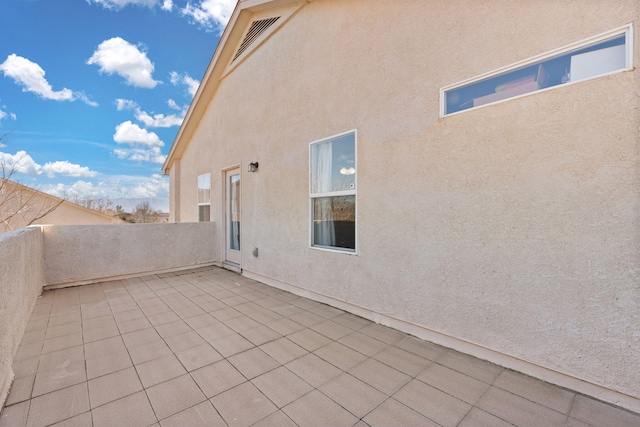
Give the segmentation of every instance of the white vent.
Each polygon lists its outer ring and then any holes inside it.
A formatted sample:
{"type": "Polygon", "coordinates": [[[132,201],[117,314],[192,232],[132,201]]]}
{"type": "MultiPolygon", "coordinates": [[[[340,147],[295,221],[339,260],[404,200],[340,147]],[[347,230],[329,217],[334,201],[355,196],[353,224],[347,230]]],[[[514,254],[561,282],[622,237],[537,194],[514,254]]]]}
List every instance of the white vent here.
{"type": "Polygon", "coordinates": [[[240,56],[243,52],[247,50],[252,43],[265,31],[280,18],[280,16],[261,20],[253,21],[245,37],[239,47],[233,58],[232,62],[240,56]]]}

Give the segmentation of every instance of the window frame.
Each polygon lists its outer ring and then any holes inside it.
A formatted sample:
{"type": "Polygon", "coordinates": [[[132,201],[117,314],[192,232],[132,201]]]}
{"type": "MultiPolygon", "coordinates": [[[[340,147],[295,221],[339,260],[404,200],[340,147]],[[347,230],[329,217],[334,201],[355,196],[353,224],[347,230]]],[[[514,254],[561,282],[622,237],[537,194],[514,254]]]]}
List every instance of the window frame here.
{"type": "Polygon", "coordinates": [[[630,23],[620,27],[564,46],[488,72],[442,87],[439,92],[440,109],[439,114],[441,118],[458,114],[530,95],[602,77],[633,70],[633,24],[630,23]],[[581,79],[551,86],[480,105],[449,113],[446,113],[447,103],[446,94],[453,90],[462,88],[514,71],[548,60],[568,54],[609,39],[625,35],[625,66],[622,68],[581,79]]]}
{"type": "Polygon", "coordinates": [[[314,141],[309,143],[308,163],[309,175],[309,249],[352,255],[358,255],[358,229],[357,225],[358,221],[358,205],[357,200],[358,178],[357,129],[353,129],[314,141]],[[353,133],[354,151],[354,159],[356,172],[354,178],[354,189],[338,191],[320,192],[312,193],[313,186],[312,177],[312,147],[317,144],[324,143],[353,133]],[[332,197],[340,197],[342,196],[352,196],[355,198],[354,245],[353,249],[334,246],[314,245],[314,199],[332,197]]]}
{"type": "Polygon", "coordinates": [[[211,222],[211,173],[204,173],[206,174],[201,174],[197,176],[197,190],[196,194],[197,208],[197,216],[198,222],[211,222]],[[200,192],[201,188],[205,190],[208,189],[200,186],[200,178],[208,175],[208,180],[207,180],[209,187],[208,187],[209,192],[208,197],[208,202],[200,202],[200,192]],[[201,219],[200,214],[200,206],[209,206],[209,218],[206,220],[201,219]]]}

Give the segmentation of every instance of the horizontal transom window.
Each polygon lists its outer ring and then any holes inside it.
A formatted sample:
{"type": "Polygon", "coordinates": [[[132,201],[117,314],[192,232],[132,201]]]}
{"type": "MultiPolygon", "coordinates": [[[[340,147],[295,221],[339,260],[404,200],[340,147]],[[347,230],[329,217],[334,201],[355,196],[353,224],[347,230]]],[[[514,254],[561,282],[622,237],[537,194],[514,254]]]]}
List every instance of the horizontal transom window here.
{"type": "Polygon", "coordinates": [[[632,68],[632,27],[630,25],[529,59],[441,89],[441,112],[442,116],[501,101],[561,85],[585,80],[632,68]]]}

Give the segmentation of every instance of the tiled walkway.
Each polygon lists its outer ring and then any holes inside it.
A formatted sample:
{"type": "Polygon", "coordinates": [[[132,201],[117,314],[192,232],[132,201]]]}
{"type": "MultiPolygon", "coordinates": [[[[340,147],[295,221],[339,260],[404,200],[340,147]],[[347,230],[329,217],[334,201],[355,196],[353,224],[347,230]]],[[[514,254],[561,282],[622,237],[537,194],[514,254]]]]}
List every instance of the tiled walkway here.
{"type": "Polygon", "coordinates": [[[158,275],[45,292],[36,306],[14,364],[16,379],[0,419],[0,426],[42,426],[54,424],[68,426],[292,426],[573,426],[640,426],[640,416],[601,403],[594,400],[376,324],[334,308],[269,287],[224,270],[211,268],[172,274],[158,275]]]}

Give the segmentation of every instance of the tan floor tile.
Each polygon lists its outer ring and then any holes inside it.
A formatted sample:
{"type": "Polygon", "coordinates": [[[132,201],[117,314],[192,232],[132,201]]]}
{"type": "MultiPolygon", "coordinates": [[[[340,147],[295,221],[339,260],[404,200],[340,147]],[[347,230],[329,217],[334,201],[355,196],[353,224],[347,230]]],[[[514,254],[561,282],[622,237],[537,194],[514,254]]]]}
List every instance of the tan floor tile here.
{"type": "Polygon", "coordinates": [[[282,337],[281,334],[265,326],[260,325],[258,327],[244,331],[240,333],[242,336],[253,344],[257,346],[276,340],[282,337]]]}
{"type": "Polygon", "coordinates": [[[358,316],[349,313],[345,313],[335,317],[331,319],[337,323],[347,327],[353,330],[358,330],[370,325],[374,323],[373,322],[358,316]]]}
{"type": "Polygon", "coordinates": [[[341,405],[350,412],[360,418],[364,416],[384,401],[388,396],[384,394],[347,373],[343,373],[319,388],[320,391],[341,405]]]}
{"type": "Polygon", "coordinates": [[[282,335],[288,335],[305,329],[305,327],[287,318],[282,318],[277,320],[266,323],[266,326],[282,335]]]}
{"type": "Polygon", "coordinates": [[[359,420],[355,416],[320,392],[316,390],[314,390],[283,408],[282,411],[299,426],[330,426],[335,427],[348,426],[352,426],[359,420]]]}
{"type": "Polygon", "coordinates": [[[118,325],[123,322],[125,322],[146,317],[144,313],[138,308],[136,309],[124,312],[114,313],[113,316],[116,321],[118,325]]]}
{"type": "Polygon", "coordinates": [[[129,353],[125,350],[119,352],[105,355],[101,357],[98,357],[86,360],[86,365],[87,377],[89,380],[119,371],[127,368],[133,366],[129,353]]]}
{"type": "Polygon", "coordinates": [[[22,346],[23,345],[35,343],[43,343],[44,340],[46,335],[46,330],[40,329],[42,330],[36,330],[28,332],[25,332],[21,341],[22,346]]]}
{"type": "MultiPolygon", "coordinates": [[[[163,303],[141,307],[141,309],[146,316],[148,317],[152,317],[163,313],[172,312],[170,307],[164,303],[162,302],[163,303]]],[[[173,318],[172,320],[178,320],[174,318],[173,318]]]]}
{"type": "Polygon", "coordinates": [[[368,359],[348,371],[350,374],[378,390],[388,395],[392,394],[398,390],[410,381],[411,377],[374,359],[368,359]]]}
{"type": "Polygon", "coordinates": [[[444,347],[410,336],[406,336],[394,344],[394,346],[431,361],[434,361],[448,350],[444,347]]]}
{"type": "Polygon", "coordinates": [[[185,321],[192,329],[196,329],[212,325],[219,323],[214,317],[207,313],[185,319],[185,321]]]}
{"type": "MultiPolygon", "coordinates": [[[[181,320],[178,315],[171,311],[166,311],[156,314],[152,315],[148,315],[148,319],[152,325],[157,326],[181,320]]],[[[142,310],[145,311],[145,309],[142,310]]]]}
{"type": "Polygon", "coordinates": [[[204,393],[209,398],[232,388],[246,381],[246,378],[232,365],[227,360],[223,360],[191,372],[191,374],[194,379],[204,393]]]}
{"type": "Polygon", "coordinates": [[[109,338],[102,340],[97,341],[90,343],[84,345],[84,349],[85,357],[88,359],[105,356],[104,355],[116,353],[122,351],[126,351],[126,348],[120,335],[115,337],[109,338]]]}
{"type": "Polygon", "coordinates": [[[251,318],[245,315],[235,317],[224,322],[227,326],[236,332],[240,332],[260,326],[258,322],[251,318]]]}
{"type": "Polygon", "coordinates": [[[457,427],[480,427],[484,426],[491,427],[513,427],[513,424],[505,421],[479,409],[474,407],[469,412],[465,417],[460,423],[457,427]]]}
{"type": "Polygon", "coordinates": [[[19,360],[13,360],[12,366],[14,373],[17,377],[21,377],[26,376],[35,375],[41,357],[35,356],[33,357],[27,358],[19,360]]]}
{"type": "Polygon", "coordinates": [[[368,356],[372,356],[378,353],[388,347],[388,344],[384,343],[359,332],[354,332],[342,338],[338,342],[358,352],[368,356]]]}
{"type": "Polygon", "coordinates": [[[82,332],[82,324],[77,322],[64,325],[48,327],[46,330],[45,339],[49,339],[82,332]]]}
{"type": "Polygon", "coordinates": [[[33,396],[39,396],[53,391],[58,390],[87,381],[84,361],[74,361],[68,360],[50,370],[38,370],[35,379],[33,390],[33,396]]]}
{"type": "Polygon", "coordinates": [[[49,318],[48,325],[49,327],[61,325],[75,322],[80,323],[82,318],[80,310],[62,314],[52,314],[49,318]]]}
{"type": "Polygon", "coordinates": [[[226,427],[227,425],[209,401],[206,401],[176,414],[161,421],[160,423],[162,427],[219,427],[226,427]]]}
{"type": "Polygon", "coordinates": [[[150,342],[161,338],[154,328],[147,328],[149,329],[144,329],[122,335],[122,338],[127,348],[130,348],[150,342]]]}
{"type": "Polygon", "coordinates": [[[413,426],[438,427],[438,424],[426,418],[417,412],[413,410],[393,399],[388,399],[364,417],[362,420],[372,427],[405,426],[413,426]]]}
{"type": "Polygon", "coordinates": [[[610,426],[623,427],[640,426],[640,415],[631,413],[624,410],[613,407],[591,398],[581,395],[577,395],[570,414],[574,418],[587,422],[595,427],[601,427],[610,426]]]}
{"type": "Polygon", "coordinates": [[[343,337],[349,334],[353,333],[353,330],[345,326],[339,324],[331,320],[326,320],[324,321],[312,326],[311,329],[333,340],[338,340],[343,337]]]}
{"type": "Polygon", "coordinates": [[[74,333],[72,334],[63,336],[49,339],[45,339],[43,344],[42,353],[48,353],[76,346],[83,345],[83,340],[82,333],[74,333]]]}
{"type": "Polygon", "coordinates": [[[248,426],[260,420],[277,411],[277,407],[253,385],[247,382],[220,394],[212,398],[211,402],[226,422],[231,427],[248,426]]]}
{"type": "Polygon", "coordinates": [[[311,391],[314,388],[284,367],[280,367],[255,378],[251,382],[278,407],[281,408],[311,391]]]}
{"type": "Polygon", "coordinates": [[[255,377],[278,367],[279,363],[277,362],[267,354],[258,348],[253,348],[228,358],[228,361],[234,365],[247,379],[251,379],[255,377]]]}
{"type": "Polygon", "coordinates": [[[318,356],[342,370],[347,371],[368,358],[367,356],[337,342],[332,342],[332,343],[313,352],[318,356]]]}
{"type": "Polygon", "coordinates": [[[489,386],[489,385],[473,378],[438,364],[434,362],[416,378],[438,389],[470,404],[473,406],[480,397],[489,386]]]}
{"type": "Polygon", "coordinates": [[[299,346],[287,338],[281,338],[260,346],[261,349],[279,363],[283,365],[308,353],[305,349],[299,346]]]}
{"type": "Polygon", "coordinates": [[[145,393],[142,391],[137,393],[112,402],[92,410],[93,427],[135,426],[148,426],[157,421],[156,417],[145,393]]]}
{"type": "Polygon", "coordinates": [[[90,402],[92,409],[142,390],[142,385],[135,369],[133,367],[119,371],[88,381],[90,402]]]}
{"type": "Polygon", "coordinates": [[[152,360],[135,366],[141,381],[145,388],[151,387],[152,386],[182,375],[186,373],[186,371],[178,359],[173,354],[162,358],[152,360]]]}
{"type": "Polygon", "coordinates": [[[89,319],[110,315],[112,314],[110,307],[101,307],[99,308],[92,308],[88,310],[83,310],[82,313],[81,317],[83,321],[89,319]]]}
{"type": "Polygon", "coordinates": [[[238,316],[242,316],[242,313],[238,311],[231,307],[227,307],[222,309],[221,309],[210,312],[211,315],[218,320],[223,322],[238,316]]]}
{"type": "Polygon", "coordinates": [[[85,359],[82,346],[77,346],[55,352],[44,354],[40,357],[40,361],[38,367],[38,371],[46,371],[53,370],[59,367],[65,366],[75,362],[82,363],[85,359]]]}
{"type": "Polygon", "coordinates": [[[216,321],[216,323],[206,326],[197,329],[196,332],[204,339],[210,344],[212,344],[220,338],[225,337],[234,333],[233,329],[230,328],[222,322],[216,321]]]}
{"type": "Polygon", "coordinates": [[[181,318],[186,320],[187,319],[204,314],[206,314],[205,310],[194,304],[188,307],[181,307],[174,310],[177,315],[181,318]]]}
{"type": "Polygon", "coordinates": [[[485,411],[520,427],[525,427],[529,426],[534,427],[542,425],[550,427],[555,426],[563,426],[566,416],[560,413],[495,387],[490,387],[475,405],[479,408],[485,411]]]}
{"type": "Polygon", "coordinates": [[[310,327],[319,323],[327,319],[315,314],[308,311],[302,311],[302,312],[289,316],[289,319],[306,327],[310,327]]]}
{"type": "Polygon", "coordinates": [[[186,332],[166,338],[165,341],[170,348],[174,352],[178,352],[207,343],[196,331],[191,330],[191,331],[186,332]]]}
{"type": "Polygon", "coordinates": [[[83,330],[83,340],[85,344],[90,342],[97,341],[112,337],[119,336],[120,333],[114,321],[114,324],[107,327],[95,329],[83,330]]]}
{"type": "Polygon", "coordinates": [[[190,372],[223,359],[222,356],[208,344],[204,342],[204,344],[186,349],[175,354],[186,369],[190,372]]]}
{"type": "Polygon", "coordinates": [[[308,354],[287,364],[286,367],[296,374],[298,376],[314,387],[318,387],[336,377],[342,373],[342,371],[314,354],[308,354]]]}
{"type": "Polygon", "coordinates": [[[161,337],[165,339],[172,336],[181,334],[192,330],[190,326],[182,320],[177,320],[177,321],[166,323],[155,327],[157,332],[161,337]]]}
{"type": "Polygon", "coordinates": [[[162,339],[158,339],[141,345],[130,348],[128,352],[134,364],[140,364],[155,359],[167,356],[172,354],[172,351],[162,339]]]}
{"type": "Polygon", "coordinates": [[[565,390],[561,388],[513,371],[505,369],[498,377],[493,384],[493,385],[530,400],[548,407],[564,414],[568,413],[576,393],[565,390]]]}
{"type": "Polygon", "coordinates": [[[450,350],[440,356],[436,361],[436,362],[440,364],[489,384],[491,384],[504,368],[494,364],[474,357],[469,355],[463,354],[453,350],[450,350]]]}
{"type": "Polygon", "coordinates": [[[392,396],[395,399],[411,408],[433,421],[444,426],[453,426],[460,422],[471,408],[468,404],[436,389],[417,380],[413,380],[392,396]]]}
{"type": "Polygon", "coordinates": [[[147,394],[158,419],[161,420],[198,404],[206,401],[206,398],[190,375],[184,375],[146,389],[147,394]]]}
{"type": "Polygon", "coordinates": [[[28,400],[31,398],[35,377],[35,375],[30,375],[25,377],[16,377],[11,385],[10,392],[5,403],[7,406],[28,400]]]}
{"type": "Polygon", "coordinates": [[[210,343],[217,351],[225,357],[229,357],[233,355],[247,350],[254,347],[254,345],[239,334],[233,332],[233,334],[225,336],[214,341],[210,343]]]}
{"type": "Polygon", "coordinates": [[[81,414],[60,422],[52,425],[51,427],[86,427],[92,425],[92,417],[91,412],[86,412],[81,414]]]}
{"type": "Polygon", "coordinates": [[[121,334],[124,334],[152,327],[151,323],[144,317],[140,317],[142,318],[138,318],[125,321],[118,322],[118,328],[121,334]]]}
{"type": "Polygon", "coordinates": [[[115,318],[111,315],[99,317],[83,320],[82,325],[82,330],[98,329],[116,326],[115,318]]]}
{"type": "Polygon", "coordinates": [[[30,401],[26,401],[21,403],[16,404],[2,408],[2,410],[0,413],[0,427],[21,427],[27,425],[28,416],[30,405],[30,401]]]}
{"type": "Polygon", "coordinates": [[[304,329],[286,336],[287,338],[305,349],[310,352],[312,352],[322,347],[329,345],[332,341],[332,340],[312,330],[308,329],[304,329]]]}
{"type": "Polygon", "coordinates": [[[41,396],[32,399],[29,412],[28,426],[43,426],[52,424],[72,417],[85,412],[89,410],[89,403],[88,392],[86,383],[82,383],[41,396]]]}
{"type": "Polygon", "coordinates": [[[298,427],[283,411],[278,411],[263,419],[252,425],[252,427],[272,427],[276,426],[281,427],[298,427]]]}

